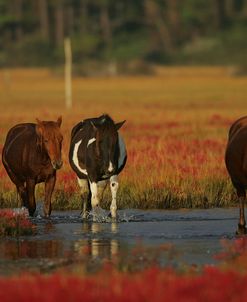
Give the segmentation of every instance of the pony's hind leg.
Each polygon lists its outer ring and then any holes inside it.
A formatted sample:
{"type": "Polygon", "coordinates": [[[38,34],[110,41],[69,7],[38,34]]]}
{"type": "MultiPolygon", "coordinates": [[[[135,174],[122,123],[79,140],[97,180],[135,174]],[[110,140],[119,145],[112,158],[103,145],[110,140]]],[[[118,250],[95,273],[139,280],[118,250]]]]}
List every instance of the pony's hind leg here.
{"type": "Polygon", "coordinates": [[[110,208],[111,216],[111,217],[115,219],[117,215],[117,198],[116,200],[118,188],[119,186],[118,179],[117,175],[113,175],[110,179],[110,187],[112,196],[112,200],[110,208]]]}
{"type": "Polygon", "coordinates": [[[16,186],[17,192],[17,196],[18,206],[24,207],[28,208],[29,204],[28,203],[28,197],[26,187],[26,183],[24,179],[19,179],[12,171],[9,167],[5,160],[3,158],[3,162],[7,172],[9,176],[12,181],[16,186]],[[18,200],[19,199],[21,200],[18,200]]]}
{"type": "Polygon", "coordinates": [[[91,192],[89,187],[88,180],[84,179],[82,179],[78,178],[78,183],[80,187],[80,190],[82,202],[82,217],[83,219],[87,219],[88,217],[88,215],[91,210],[91,192]],[[86,198],[85,194],[88,193],[86,198]]]}
{"type": "Polygon", "coordinates": [[[84,200],[84,204],[86,204],[86,213],[89,214],[89,213],[92,209],[91,198],[92,198],[92,194],[90,188],[89,188],[88,192],[87,199],[84,200]]]}
{"type": "MultiPolygon", "coordinates": [[[[21,202],[21,207],[24,207],[28,209],[29,208],[28,199],[27,191],[25,185],[25,183],[21,183],[19,182],[17,183],[16,184],[17,192],[21,202]]],[[[19,202],[18,201],[18,206],[20,206],[19,202]]]]}
{"type": "Polygon", "coordinates": [[[104,192],[106,188],[108,181],[104,180],[100,181],[97,183],[98,192],[99,200],[101,202],[103,199],[104,192]]]}
{"type": "Polygon", "coordinates": [[[239,220],[238,229],[236,233],[239,235],[246,234],[246,225],[244,209],[244,205],[246,197],[246,193],[245,189],[241,186],[235,186],[237,190],[237,194],[239,201],[239,205],[240,215],[239,220]]]}

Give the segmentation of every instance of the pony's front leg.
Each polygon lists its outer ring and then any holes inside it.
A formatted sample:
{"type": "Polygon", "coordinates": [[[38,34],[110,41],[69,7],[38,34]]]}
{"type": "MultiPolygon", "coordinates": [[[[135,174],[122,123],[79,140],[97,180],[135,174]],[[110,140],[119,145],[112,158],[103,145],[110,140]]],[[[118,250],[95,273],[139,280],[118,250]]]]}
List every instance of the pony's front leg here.
{"type": "Polygon", "coordinates": [[[90,211],[91,211],[91,195],[87,179],[82,179],[78,178],[78,183],[80,187],[81,196],[82,202],[82,217],[83,219],[87,219],[90,211]],[[85,194],[89,192],[89,193],[87,199],[85,195],[85,194]]]}
{"type": "Polygon", "coordinates": [[[32,216],[34,215],[36,209],[35,194],[35,180],[33,179],[27,179],[26,183],[26,187],[28,199],[28,205],[29,215],[32,216]]]}
{"type": "Polygon", "coordinates": [[[115,219],[117,215],[116,213],[117,211],[117,200],[116,200],[118,188],[119,186],[118,179],[117,175],[114,175],[110,177],[110,187],[112,196],[112,200],[110,208],[111,213],[111,217],[115,219]]]}
{"type": "Polygon", "coordinates": [[[92,209],[95,210],[99,205],[98,191],[97,182],[91,182],[90,180],[90,185],[91,197],[91,201],[92,209]]]}
{"type": "Polygon", "coordinates": [[[45,182],[45,192],[44,209],[44,215],[45,217],[49,217],[51,213],[51,199],[53,191],[55,186],[56,180],[56,175],[52,175],[47,178],[45,182]]]}

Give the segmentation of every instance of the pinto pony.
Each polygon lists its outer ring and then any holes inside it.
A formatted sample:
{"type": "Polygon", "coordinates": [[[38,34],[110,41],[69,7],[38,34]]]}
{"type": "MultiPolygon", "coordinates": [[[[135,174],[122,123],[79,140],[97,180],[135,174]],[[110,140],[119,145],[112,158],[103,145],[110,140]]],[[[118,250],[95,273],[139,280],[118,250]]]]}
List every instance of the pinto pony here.
{"type": "Polygon", "coordinates": [[[92,208],[95,209],[99,206],[99,191],[101,186],[105,187],[106,181],[110,179],[110,187],[112,196],[112,200],[110,210],[112,218],[116,218],[117,203],[116,198],[118,187],[118,175],[124,167],[126,162],[127,156],[125,145],[123,140],[118,131],[125,122],[116,123],[107,115],[103,115],[97,118],[90,118],[80,122],[72,128],[69,156],[70,165],[77,175],[82,194],[88,192],[87,200],[83,200],[83,218],[87,217],[88,213],[92,208]]]}
{"type": "Polygon", "coordinates": [[[233,123],[229,130],[228,143],[226,148],[225,159],[226,166],[231,179],[232,183],[236,190],[239,201],[240,215],[238,227],[237,234],[246,234],[246,223],[244,211],[244,203],[246,198],[247,178],[247,116],[246,116],[239,119],[233,123]]]}
{"type": "Polygon", "coordinates": [[[15,184],[23,206],[27,207],[30,215],[33,216],[36,209],[35,194],[35,185],[38,183],[45,182],[44,216],[48,217],[51,213],[51,198],[54,188],[56,180],[56,170],[61,168],[62,164],[61,153],[63,136],[60,131],[60,127],[63,119],[60,116],[57,121],[41,121],[37,119],[37,124],[31,123],[27,123],[19,124],[10,129],[7,135],[5,143],[3,148],[2,159],[3,164],[11,180],[15,184]]]}

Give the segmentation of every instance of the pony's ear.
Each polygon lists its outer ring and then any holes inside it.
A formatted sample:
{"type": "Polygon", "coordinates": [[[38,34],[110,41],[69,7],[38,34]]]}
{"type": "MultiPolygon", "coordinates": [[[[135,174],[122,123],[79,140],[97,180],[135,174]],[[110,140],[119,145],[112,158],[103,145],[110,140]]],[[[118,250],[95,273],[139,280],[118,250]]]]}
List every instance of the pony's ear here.
{"type": "Polygon", "coordinates": [[[37,124],[41,126],[42,125],[42,121],[40,121],[37,117],[36,120],[37,124]]]}
{"type": "Polygon", "coordinates": [[[42,135],[43,124],[42,121],[40,121],[37,117],[36,119],[37,123],[35,128],[36,132],[39,137],[42,135]]]}
{"type": "Polygon", "coordinates": [[[97,132],[97,126],[93,123],[95,122],[91,121],[91,124],[95,132],[96,130],[97,132]]]}
{"type": "Polygon", "coordinates": [[[57,120],[57,124],[60,128],[61,127],[62,121],[62,116],[59,116],[57,120]]]}
{"type": "Polygon", "coordinates": [[[126,121],[126,120],[123,121],[115,124],[116,130],[118,131],[126,121]]]}

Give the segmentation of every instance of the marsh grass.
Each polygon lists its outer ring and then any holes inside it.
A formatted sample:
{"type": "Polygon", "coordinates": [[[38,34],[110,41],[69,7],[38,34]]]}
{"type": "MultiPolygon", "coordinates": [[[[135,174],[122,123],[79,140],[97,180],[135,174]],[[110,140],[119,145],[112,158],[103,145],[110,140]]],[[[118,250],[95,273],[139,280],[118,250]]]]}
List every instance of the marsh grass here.
{"type": "Polygon", "coordinates": [[[26,209],[24,210],[20,209],[16,210],[8,209],[2,209],[4,210],[0,210],[0,237],[6,236],[17,237],[24,235],[33,235],[35,232],[35,227],[32,223],[28,218],[28,214],[26,209]]]}

